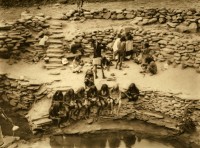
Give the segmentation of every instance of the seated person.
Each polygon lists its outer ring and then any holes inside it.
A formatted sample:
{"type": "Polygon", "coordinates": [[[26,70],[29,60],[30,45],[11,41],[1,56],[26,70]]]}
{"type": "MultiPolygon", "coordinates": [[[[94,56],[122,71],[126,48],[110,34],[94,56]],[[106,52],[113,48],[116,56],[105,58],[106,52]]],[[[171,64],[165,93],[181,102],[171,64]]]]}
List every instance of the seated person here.
{"type": "Polygon", "coordinates": [[[98,100],[98,93],[97,89],[95,85],[93,85],[93,87],[92,85],[86,93],[86,98],[84,104],[84,105],[86,108],[85,113],[85,117],[88,118],[91,112],[91,106],[92,108],[95,104],[96,106],[96,104],[98,100]]]}
{"type": "Polygon", "coordinates": [[[137,101],[138,99],[139,94],[139,90],[136,86],[135,83],[131,83],[128,88],[126,92],[124,92],[127,97],[128,97],[129,101],[137,101]]]}
{"type": "MultiPolygon", "coordinates": [[[[117,105],[116,112],[117,116],[119,113],[119,112],[121,105],[121,91],[119,89],[119,85],[117,84],[113,86],[110,91],[110,96],[113,101],[113,106],[116,105],[117,105]]],[[[113,107],[111,110],[114,111],[113,107]]]]}
{"type": "Polygon", "coordinates": [[[147,69],[150,74],[153,75],[157,74],[157,66],[155,62],[153,61],[152,60],[150,64],[149,64],[147,69]]]}
{"type": "Polygon", "coordinates": [[[110,102],[109,99],[110,101],[110,95],[109,88],[107,84],[102,84],[102,85],[99,91],[99,98],[102,106],[104,106],[110,102]]]}
{"type": "Polygon", "coordinates": [[[54,122],[58,122],[56,123],[58,127],[59,126],[61,121],[61,117],[60,119],[59,114],[61,106],[61,102],[57,101],[52,101],[52,104],[49,110],[49,116],[54,122]]]}
{"type": "Polygon", "coordinates": [[[75,96],[74,90],[71,88],[67,90],[64,96],[63,104],[67,107],[65,108],[68,108],[69,109],[68,114],[68,118],[69,120],[72,116],[75,108],[76,107],[75,96]]]}
{"type": "Polygon", "coordinates": [[[83,63],[83,61],[81,61],[81,56],[76,56],[73,61],[72,63],[73,73],[76,73],[74,72],[80,73],[82,69],[83,63]]]}
{"type": "Polygon", "coordinates": [[[79,51],[80,51],[81,55],[84,55],[84,51],[83,46],[80,42],[76,42],[72,44],[70,48],[70,51],[74,54],[78,53],[76,52],[79,51]]]}
{"type": "Polygon", "coordinates": [[[146,55],[144,59],[143,58],[143,62],[141,66],[143,68],[143,72],[147,72],[147,69],[149,65],[153,60],[154,62],[154,60],[153,56],[149,55],[146,55]]]}
{"type": "Polygon", "coordinates": [[[94,86],[94,75],[92,70],[90,69],[89,68],[86,72],[85,77],[84,84],[85,82],[85,87],[86,91],[92,86],[94,86]]]}
{"type": "Polygon", "coordinates": [[[63,101],[63,95],[62,91],[58,90],[57,90],[53,96],[53,101],[63,101]]]}
{"type": "Polygon", "coordinates": [[[102,62],[101,63],[103,68],[108,70],[109,72],[110,67],[112,64],[111,60],[109,58],[103,57],[102,58],[102,62]]]}
{"type": "Polygon", "coordinates": [[[78,119],[79,117],[79,115],[84,103],[85,95],[85,88],[84,87],[80,87],[75,94],[75,100],[77,108],[76,109],[75,113],[77,117],[78,119]]]}

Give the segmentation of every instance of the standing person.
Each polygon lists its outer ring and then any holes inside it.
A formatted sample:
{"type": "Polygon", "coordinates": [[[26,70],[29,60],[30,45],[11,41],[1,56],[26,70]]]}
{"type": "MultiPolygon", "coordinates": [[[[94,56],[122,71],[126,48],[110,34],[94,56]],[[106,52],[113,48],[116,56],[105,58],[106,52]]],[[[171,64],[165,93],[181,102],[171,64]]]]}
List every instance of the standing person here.
{"type": "Polygon", "coordinates": [[[112,49],[113,47],[113,59],[114,59],[118,58],[116,57],[116,53],[120,48],[120,44],[121,34],[119,34],[118,33],[117,38],[114,43],[112,49]]]}
{"type": "Polygon", "coordinates": [[[77,8],[78,12],[81,12],[82,10],[83,5],[84,1],[85,0],[76,0],[77,8]]]}
{"type": "Polygon", "coordinates": [[[124,60],[124,58],[126,50],[126,40],[125,36],[122,36],[120,40],[121,44],[120,42],[120,48],[117,52],[116,50],[116,54],[118,55],[118,58],[115,69],[117,69],[117,68],[119,64],[119,70],[123,69],[122,68],[122,63],[124,60]]]}
{"type": "Polygon", "coordinates": [[[107,78],[105,77],[103,68],[102,63],[102,57],[101,52],[104,47],[101,42],[101,40],[97,41],[98,40],[92,40],[92,46],[94,49],[93,62],[93,66],[95,67],[93,67],[95,79],[96,79],[98,78],[97,73],[97,66],[100,65],[101,67],[102,73],[102,77],[103,79],[107,78]]]}
{"type": "Polygon", "coordinates": [[[127,56],[125,57],[130,56],[130,59],[133,59],[133,39],[132,35],[129,34],[127,37],[126,46],[126,51],[125,56],[127,56]]]}

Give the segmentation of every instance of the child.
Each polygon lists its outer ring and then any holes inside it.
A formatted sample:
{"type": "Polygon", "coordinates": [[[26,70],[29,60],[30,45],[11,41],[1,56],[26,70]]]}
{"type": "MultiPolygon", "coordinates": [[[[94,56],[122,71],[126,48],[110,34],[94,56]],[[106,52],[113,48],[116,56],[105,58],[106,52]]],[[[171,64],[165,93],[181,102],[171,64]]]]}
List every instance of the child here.
{"type": "Polygon", "coordinates": [[[157,74],[157,66],[155,62],[154,61],[150,61],[152,62],[148,65],[148,73],[149,71],[151,75],[153,75],[157,74]]]}
{"type": "MultiPolygon", "coordinates": [[[[113,105],[111,106],[117,105],[116,114],[119,115],[119,111],[121,106],[121,91],[119,89],[119,85],[117,84],[113,86],[110,91],[110,97],[111,97],[113,101],[113,105]]],[[[112,108],[111,110],[113,111],[115,109],[112,108]]]]}
{"type": "Polygon", "coordinates": [[[72,65],[73,71],[73,73],[80,73],[82,69],[83,63],[81,60],[81,56],[76,56],[73,61],[72,65]]]}
{"type": "Polygon", "coordinates": [[[86,72],[84,83],[85,83],[85,89],[87,90],[92,86],[94,86],[94,77],[93,73],[91,69],[88,69],[86,72]]]}

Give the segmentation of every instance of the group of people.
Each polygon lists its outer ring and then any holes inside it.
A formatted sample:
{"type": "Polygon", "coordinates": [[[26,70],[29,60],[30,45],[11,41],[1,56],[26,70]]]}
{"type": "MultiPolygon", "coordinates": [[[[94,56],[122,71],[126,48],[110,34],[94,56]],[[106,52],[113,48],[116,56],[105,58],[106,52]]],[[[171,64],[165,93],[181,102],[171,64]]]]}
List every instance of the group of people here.
{"type": "MultiPolygon", "coordinates": [[[[107,57],[103,56],[102,55],[102,51],[108,50],[110,48],[107,48],[105,44],[102,43],[102,39],[91,40],[91,45],[93,49],[93,63],[92,61],[94,75],[96,80],[98,77],[97,73],[97,69],[98,65],[101,70],[103,79],[107,77],[105,76],[104,72],[104,69],[109,69],[109,67],[114,64],[112,64],[112,60],[117,62],[116,63],[115,68],[120,70],[122,69],[122,65],[125,60],[132,60],[136,63],[141,65],[142,70],[139,72],[144,73],[149,73],[153,75],[157,74],[157,66],[155,62],[155,58],[153,56],[153,50],[151,50],[148,42],[144,42],[141,49],[140,50],[135,47],[134,46],[133,41],[133,37],[130,32],[128,32],[123,34],[118,34],[116,39],[113,43],[111,49],[113,53],[113,55],[112,59],[108,59],[107,57]]],[[[83,65],[80,60],[80,56],[74,58],[73,63],[73,72],[79,72],[83,65]]],[[[80,44],[82,43],[73,43],[71,47],[71,52],[73,53],[77,53],[75,52],[80,51],[81,55],[84,55],[84,47],[80,44]]]]}
{"type": "Polygon", "coordinates": [[[84,82],[85,83],[85,87],[80,87],[76,92],[75,90],[71,88],[67,90],[65,94],[64,95],[62,91],[56,91],[54,95],[53,94],[52,104],[49,111],[50,118],[54,120],[59,126],[61,122],[66,121],[70,121],[70,120],[75,118],[76,119],[84,118],[86,119],[90,118],[90,114],[92,113],[92,109],[95,107],[97,109],[95,113],[95,119],[97,120],[100,115],[101,115],[103,110],[105,109],[109,110],[110,114],[114,114],[119,115],[119,113],[123,98],[128,98],[129,101],[137,101],[138,97],[140,93],[139,90],[134,83],[130,84],[129,88],[125,92],[121,92],[119,88],[119,85],[117,84],[110,88],[107,84],[102,84],[102,85],[99,91],[94,83],[94,75],[93,71],[90,69],[86,71],[84,82]],[[84,114],[79,114],[82,112],[84,114]]]}
{"type": "Polygon", "coordinates": [[[149,43],[143,43],[141,50],[136,49],[133,44],[133,36],[128,32],[123,35],[119,34],[118,33],[117,39],[114,41],[112,49],[113,49],[113,59],[117,59],[117,60],[115,68],[117,69],[119,65],[119,67],[120,71],[122,69],[122,65],[123,61],[128,59],[128,57],[130,57],[129,59],[134,60],[137,64],[141,64],[142,70],[141,72],[144,73],[149,73],[153,75],[157,73],[157,66],[153,57],[153,53],[152,50],[149,49],[149,43]]]}

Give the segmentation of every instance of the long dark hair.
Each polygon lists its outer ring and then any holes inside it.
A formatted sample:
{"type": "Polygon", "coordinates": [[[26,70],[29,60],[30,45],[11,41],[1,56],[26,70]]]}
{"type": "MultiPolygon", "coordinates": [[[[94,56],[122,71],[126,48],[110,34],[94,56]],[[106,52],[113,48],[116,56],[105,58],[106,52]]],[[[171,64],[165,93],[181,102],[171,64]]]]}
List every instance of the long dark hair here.
{"type": "Polygon", "coordinates": [[[67,90],[64,96],[64,101],[67,101],[75,99],[74,98],[74,94],[75,96],[74,90],[71,88],[67,90]]]}
{"type": "Polygon", "coordinates": [[[80,87],[76,92],[76,95],[79,97],[84,97],[85,93],[85,88],[84,87],[80,87]]]}
{"type": "Polygon", "coordinates": [[[109,88],[107,84],[102,84],[101,88],[100,89],[100,94],[101,96],[101,92],[104,91],[107,93],[105,94],[106,96],[109,95],[109,88]]]}
{"type": "Polygon", "coordinates": [[[55,100],[59,101],[62,101],[63,99],[63,95],[62,91],[58,90],[57,90],[53,96],[53,100],[57,101],[55,100]]]}
{"type": "Polygon", "coordinates": [[[129,91],[139,94],[139,90],[135,84],[136,83],[131,83],[128,88],[128,92],[129,91]]]}

